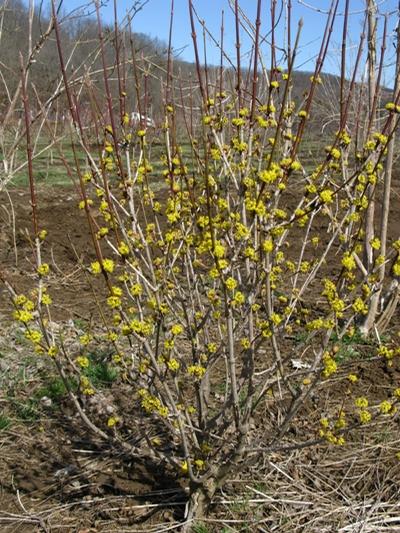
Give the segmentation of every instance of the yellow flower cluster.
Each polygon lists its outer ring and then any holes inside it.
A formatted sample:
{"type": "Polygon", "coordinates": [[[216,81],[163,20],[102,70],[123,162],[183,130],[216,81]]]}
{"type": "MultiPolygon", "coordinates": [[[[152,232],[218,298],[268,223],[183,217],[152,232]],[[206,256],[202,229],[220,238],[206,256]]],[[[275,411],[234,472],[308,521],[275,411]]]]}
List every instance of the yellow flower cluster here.
{"type": "Polygon", "coordinates": [[[319,194],[320,200],[321,198],[322,203],[327,204],[331,204],[333,201],[333,191],[329,189],[323,189],[319,194]]]}
{"type": "Polygon", "coordinates": [[[328,319],[318,318],[307,322],[306,327],[307,331],[313,331],[332,328],[334,326],[334,322],[328,319]]]}
{"type": "Polygon", "coordinates": [[[282,176],[282,171],[280,167],[276,164],[274,163],[268,169],[260,171],[258,175],[260,180],[265,183],[269,184],[273,183],[282,176]]]}
{"type": "Polygon", "coordinates": [[[369,404],[368,399],[364,396],[363,396],[356,398],[356,399],[354,403],[356,407],[361,408],[367,408],[369,404]]]}
{"type": "Polygon", "coordinates": [[[122,303],[121,298],[118,296],[117,296],[112,295],[107,298],[107,304],[111,309],[115,309],[120,307],[122,303]]]}
{"type": "Polygon", "coordinates": [[[169,412],[168,408],[162,404],[161,400],[155,396],[151,395],[146,389],[140,389],[138,393],[141,398],[141,406],[148,414],[155,413],[164,418],[168,416],[169,412]]]}
{"type": "Polygon", "coordinates": [[[39,265],[37,269],[37,273],[41,276],[45,276],[50,273],[50,268],[48,264],[47,263],[43,263],[39,265]]]}
{"type": "Polygon", "coordinates": [[[183,328],[182,325],[178,324],[173,324],[170,330],[172,335],[174,336],[178,336],[179,335],[183,332],[183,328]]]}
{"type": "Polygon", "coordinates": [[[357,313],[364,315],[366,315],[368,312],[368,307],[366,303],[359,297],[358,296],[352,305],[353,310],[357,313]]]}
{"type": "Polygon", "coordinates": [[[386,400],[385,400],[381,402],[379,406],[379,409],[382,414],[393,414],[394,410],[395,410],[393,405],[390,401],[386,400]]]}
{"type": "Polygon", "coordinates": [[[80,387],[83,395],[90,396],[96,393],[95,392],[95,391],[91,385],[90,380],[85,376],[80,375],[80,387]]]}
{"type": "Polygon", "coordinates": [[[393,271],[394,276],[400,276],[400,256],[399,256],[394,264],[392,268],[392,273],[393,271]]]}
{"type": "Polygon", "coordinates": [[[119,421],[119,418],[115,416],[112,416],[108,418],[107,422],[107,426],[111,428],[116,426],[119,421]]]}
{"type": "Polygon", "coordinates": [[[31,321],[33,318],[33,314],[29,311],[22,309],[20,310],[14,310],[13,315],[14,319],[23,323],[27,323],[31,321]]]}
{"type": "Polygon", "coordinates": [[[200,365],[192,365],[187,368],[187,370],[189,375],[193,376],[198,379],[201,379],[204,375],[206,372],[206,368],[200,365]]]}
{"type": "Polygon", "coordinates": [[[368,423],[371,420],[372,416],[370,412],[366,409],[360,409],[358,415],[359,413],[359,418],[361,423],[364,424],[368,423]]]}
{"type": "Polygon", "coordinates": [[[48,348],[47,352],[50,357],[55,357],[58,353],[58,347],[56,345],[52,345],[48,348]]]}
{"type": "Polygon", "coordinates": [[[77,365],[81,367],[82,368],[88,368],[90,364],[89,358],[85,356],[78,356],[75,361],[76,361],[77,365]]]}
{"type": "Polygon", "coordinates": [[[237,286],[237,281],[232,277],[228,277],[225,282],[225,285],[228,290],[234,290],[237,286]]]}
{"type": "Polygon", "coordinates": [[[130,251],[129,246],[123,241],[121,241],[118,247],[118,249],[119,253],[123,256],[125,256],[129,255],[130,251]]]}
{"type": "Polygon", "coordinates": [[[356,267],[356,263],[354,258],[353,255],[347,252],[346,252],[343,257],[341,262],[343,267],[347,270],[350,271],[354,270],[356,267]]]}
{"type": "Polygon", "coordinates": [[[395,350],[393,349],[391,349],[384,345],[380,345],[382,346],[379,346],[378,351],[377,350],[378,355],[383,357],[387,360],[389,361],[392,360],[395,355],[395,350]]]}
{"type": "Polygon", "coordinates": [[[135,333],[139,335],[145,336],[145,337],[150,335],[151,334],[153,330],[153,326],[151,322],[146,320],[140,321],[142,320],[133,319],[129,324],[130,329],[135,333]]]}
{"type": "Polygon", "coordinates": [[[171,358],[166,362],[168,369],[172,371],[172,372],[176,372],[178,371],[180,367],[180,363],[175,358],[171,358]]]}
{"type": "Polygon", "coordinates": [[[102,261],[102,265],[97,261],[91,263],[90,270],[93,274],[97,274],[101,273],[103,267],[104,272],[111,273],[114,271],[115,265],[114,261],[111,259],[107,258],[102,261]]]}
{"type": "Polygon", "coordinates": [[[345,438],[341,435],[336,435],[334,430],[340,430],[346,426],[345,413],[341,411],[338,419],[334,427],[330,425],[329,419],[325,417],[320,419],[321,428],[319,431],[319,435],[322,437],[330,444],[341,446],[345,444],[345,438]]]}
{"type": "Polygon", "coordinates": [[[336,362],[331,356],[328,352],[325,352],[323,359],[324,368],[322,373],[323,377],[327,378],[337,371],[337,364],[336,362]]]}
{"type": "Polygon", "coordinates": [[[332,281],[328,279],[324,279],[324,289],[322,293],[323,296],[326,296],[331,308],[338,318],[342,317],[345,307],[345,302],[338,297],[336,286],[332,281]]]}

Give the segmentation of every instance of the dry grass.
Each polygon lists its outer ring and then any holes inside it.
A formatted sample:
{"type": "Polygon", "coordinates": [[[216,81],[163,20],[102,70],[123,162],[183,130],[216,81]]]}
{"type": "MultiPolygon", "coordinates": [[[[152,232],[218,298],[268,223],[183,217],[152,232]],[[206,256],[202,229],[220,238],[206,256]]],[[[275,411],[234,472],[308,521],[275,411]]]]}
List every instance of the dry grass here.
{"type": "MultiPolygon", "coordinates": [[[[397,417],[370,426],[343,447],[323,447],[299,450],[288,455],[257,456],[252,465],[240,478],[229,480],[224,490],[215,497],[210,515],[200,523],[192,525],[195,533],[248,531],[290,533],[357,532],[374,533],[400,530],[400,505],[398,499],[400,476],[399,460],[394,457],[400,446],[397,417]]],[[[101,532],[136,532],[157,533],[180,530],[181,522],[177,520],[176,514],[183,515],[185,503],[182,499],[182,492],[175,488],[149,491],[140,494],[106,495],[81,497],[71,494],[63,499],[53,477],[53,493],[46,497],[20,490],[16,481],[13,492],[7,482],[13,478],[13,473],[3,465],[0,475],[8,490],[2,489],[3,508],[0,512],[0,530],[6,532],[58,531],[101,532]]],[[[7,458],[7,464],[24,462],[23,454],[35,445],[37,435],[32,435],[32,428],[20,426],[1,433],[2,456],[7,458]]],[[[120,471],[118,458],[92,452],[84,455],[81,465],[87,471],[120,471]]],[[[49,438],[54,424],[47,420],[42,425],[46,428],[43,441],[49,438]]],[[[81,479],[76,474],[67,481],[71,485],[81,479]]],[[[97,480],[88,476],[94,486],[97,480]]]]}
{"type": "Polygon", "coordinates": [[[400,481],[400,467],[394,453],[399,449],[398,419],[390,424],[376,424],[364,433],[362,444],[354,442],[342,447],[332,447],[298,451],[287,457],[261,458],[258,464],[254,466],[254,476],[246,480],[232,480],[230,489],[214,510],[219,519],[213,518],[203,521],[216,529],[226,527],[231,531],[243,531],[244,525],[259,532],[344,532],[360,532],[400,531],[400,506],[398,498],[398,488],[400,481]],[[228,498],[231,493],[239,494],[236,500],[228,498]]]}

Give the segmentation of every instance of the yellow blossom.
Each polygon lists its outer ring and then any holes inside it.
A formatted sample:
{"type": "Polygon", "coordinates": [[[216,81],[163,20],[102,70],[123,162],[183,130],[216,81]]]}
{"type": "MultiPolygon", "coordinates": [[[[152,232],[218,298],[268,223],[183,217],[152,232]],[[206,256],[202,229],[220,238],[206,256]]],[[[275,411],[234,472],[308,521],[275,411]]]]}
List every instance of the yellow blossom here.
{"type": "Polygon", "coordinates": [[[167,361],[167,366],[169,369],[170,370],[176,372],[180,367],[180,363],[174,358],[171,359],[167,361]]]}
{"type": "Polygon", "coordinates": [[[200,459],[196,459],[194,462],[194,464],[198,470],[202,470],[204,468],[205,464],[204,460],[200,459]]]}
{"type": "Polygon", "coordinates": [[[203,376],[206,372],[206,368],[200,365],[192,365],[187,368],[188,373],[199,379],[203,377],[203,376]]]}
{"type": "Polygon", "coordinates": [[[57,355],[58,351],[58,347],[54,345],[53,345],[48,348],[47,352],[50,357],[55,357],[57,355]]]}
{"type": "Polygon", "coordinates": [[[327,378],[329,376],[337,371],[337,364],[333,358],[332,358],[328,352],[326,352],[323,357],[324,368],[322,373],[323,377],[327,378]]]}
{"type": "Polygon", "coordinates": [[[24,304],[27,300],[27,298],[24,294],[20,294],[15,297],[14,300],[15,305],[20,306],[24,304]]]}
{"type": "Polygon", "coordinates": [[[367,398],[363,396],[356,398],[355,402],[354,402],[356,407],[363,408],[363,409],[368,407],[369,403],[367,398]]]}
{"type": "Polygon", "coordinates": [[[42,339],[42,334],[40,331],[36,330],[27,330],[24,335],[26,339],[27,339],[34,343],[39,343],[42,339]]]}
{"type": "Polygon", "coordinates": [[[329,204],[333,202],[333,191],[329,189],[324,189],[326,190],[322,190],[319,194],[321,201],[326,204],[329,204]]]}
{"type": "Polygon", "coordinates": [[[93,337],[89,334],[88,333],[84,334],[79,337],[79,341],[82,346],[86,346],[91,342],[92,338],[93,337]]]}
{"type": "Polygon", "coordinates": [[[218,243],[216,243],[213,251],[215,256],[215,257],[220,259],[224,257],[225,253],[225,248],[222,244],[218,243]]]}
{"type": "Polygon", "coordinates": [[[356,265],[354,257],[350,253],[346,252],[343,257],[341,262],[344,268],[350,271],[355,269],[356,267],[356,265]]]}
{"type": "Polygon", "coordinates": [[[43,263],[38,266],[37,271],[40,276],[44,276],[48,274],[50,270],[50,268],[48,264],[47,263],[43,263]]]}
{"type": "Polygon", "coordinates": [[[225,281],[225,286],[230,290],[234,290],[237,286],[237,282],[234,278],[230,277],[225,281]]]}
{"type": "Polygon", "coordinates": [[[171,328],[171,334],[175,336],[180,335],[183,331],[183,327],[179,324],[174,324],[171,328]]]}
{"type": "Polygon", "coordinates": [[[272,252],[274,247],[273,242],[271,239],[265,239],[263,243],[263,248],[264,252],[268,253],[272,252]]]}
{"type": "Polygon", "coordinates": [[[105,272],[112,273],[114,270],[114,261],[111,259],[105,259],[102,261],[102,265],[105,272]]]}
{"type": "Polygon", "coordinates": [[[90,363],[88,357],[84,356],[78,356],[76,359],[76,363],[82,368],[88,368],[90,363]]]}
{"type": "Polygon", "coordinates": [[[172,339],[166,339],[164,342],[164,347],[166,350],[170,350],[174,347],[175,343],[176,342],[172,339]]]}
{"type": "Polygon", "coordinates": [[[327,429],[329,426],[329,422],[328,418],[324,417],[320,419],[320,424],[323,428],[327,429]]]}
{"type": "Polygon", "coordinates": [[[89,199],[87,199],[85,203],[85,200],[80,201],[78,205],[79,209],[84,209],[86,204],[88,206],[94,205],[93,204],[93,200],[89,199]]]}
{"type": "Polygon", "coordinates": [[[380,412],[383,414],[387,414],[391,411],[393,406],[392,405],[389,401],[385,400],[381,402],[379,406],[380,412]]]}
{"type": "Polygon", "coordinates": [[[251,343],[250,344],[250,339],[246,338],[242,338],[240,341],[241,345],[243,348],[244,349],[248,349],[250,347],[251,343]]]}
{"type": "Polygon", "coordinates": [[[123,241],[121,241],[118,247],[118,249],[119,253],[123,256],[125,256],[129,255],[130,249],[129,251],[129,246],[123,241]]]}
{"type": "Polygon", "coordinates": [[[368,313],[368,307],[362,299],[358,297],[354,302],[352,305],[353,310],[357,313],[359,313],[365,315],[368,313]]]}
{"type": "Polygon", "coordinates": [[[112,427],[113,427],[117,424],[119,420],[118,417],[114,416],[112,416],[108,418],[107,422],[107,426],[111,428],[112,427]]]}
{"type": "Polygon", "coordinates": [[[26,323],[32,320],[34,318],[33,317],[32,313],[26,310],[17,310],[13,312],[13,315],[14,319],[23,323],[26,323]]]}
{"type": "Polygon", "coordinates": [[[93,274],[99,274],[101,271],[101,266],[99,262],[97,261],[91,263],[90,269],[93,274]]]}
{"type": "Polygon", "coordinates": [[[367,410],[365,409],[363,409],[359,411],[359,414],[360,422],[364,424],[369,422],[370,421],[372,417],[371,413],[367,410]]]}
{"type": "Polygon", "coordinates": [[[269,318],[270,318],[271,322],[276,326],[278,326],[282,321],[282,317],[277,313],[272,313],[269,318]]]}
{"type": "Polygon", "coordinates": [[[330,156],[331,154],[332,158],[337,160],[340,159],[341,155],[341,154],[340,150],[336,148],[332,148],[330,151],[330,156]]]}
{"type": "Polygon", "coordinates": [[[129,290],[132,296],[139,296],[142,294],[143,290],[143,289],[140,283],[136,283],[132,285],[129,290]]]}
{"type": "Polygon", "coordinates": [[[51,305],[52,301],[52,300],[49,294],[45,293],[42,296],[41,300],[44,305],[51,305]]]}
{"type": "Polygon", "coordinates": [[[245,300],[245,297],[243,293],[239,291],[236,291],[233,298],[232,303],[239,306],[243,304],[245,300]]]}
{"type": "Polygon", "coordinates": [[[110,308],[114,309],[120,307],[121,303],[121,301],[120,297],[116,296],[109,296],[107,299],[107,304],[110,308]]]}
{"type": "Polygon", "coordinates": [[[376,250],[379,250],[381,246],[381,242],[379,238],[375,237],[370,242],[371,247],[376,250]]]}
{"type": "Polygon", "coordinates": [[[111,289],[111,294],[114,296],[122,296],[123,291],[122,290],[121,288],[116,286],[112,286],[111,289]]]}

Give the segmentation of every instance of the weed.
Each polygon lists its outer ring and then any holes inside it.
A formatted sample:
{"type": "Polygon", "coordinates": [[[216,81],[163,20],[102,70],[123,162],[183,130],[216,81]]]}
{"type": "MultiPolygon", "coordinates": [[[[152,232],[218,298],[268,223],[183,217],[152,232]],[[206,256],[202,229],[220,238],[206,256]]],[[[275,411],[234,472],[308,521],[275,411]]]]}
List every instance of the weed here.
{"type": "Polygon", "coordinates": [[[85,369],[84,373],[90,380],[94,386],[101,387],[101,386],[106,387],[111,385],[115,381],[118,376],[118,370],[110,365],[106,359],[107,355],[100,353],[90,354],[89,358],[90,360],[90,365],[85,369]]]}
{"type": "Polygon", "coordinates": [[[267,487],[265,483],[261,482],[256,482],[254,485],[254,489],[260,492],[264,492],[263,493],[267,491],[267,487]]]}
{"type": "Polygon", "coordinates": [[[4,414],[0,414],[0,431],[8,429],[8,428],[11,424],[11,422],[9,418],[5,415],[4,414]]]}
{"type": "MultiPolygon", "coordinates": [[[[67,393],[67,389],[62,379],[57,377],[54,377],[44,386],[39,389],[35,394],[35,398],[39,399],[45,396],[50,398],[55,402],[59,402],[67,393]]],[[[70,380],[69,384],[72,389],[76,388],[76,381],[70,380]]]]}
{"type": "Polygon", "coordinates": [[[17,417],[23,421],[28,422],[33,422],[39,420],[39,414],[37,401],[34,399],[30,399],[29,401],[23,402],[15,400],[11,400],[11,403],[17,417]]]}
{"type": "Polygon", "coordinates": [[[336,354],[335,358],[336,362],[341,363],[349,361],[355,359],[359,358],[361,356],[360,352],[350,345],[343,344],[339,349],[339,350],[336,354]]]}
{"type": "MultiPolygon", "coordinates": [[[[347,345],[352,345],[356,344],[359,345],[372,346],[376,346],[377,342],[376,338],[372,336],[368,337],[363,336],[361,332],[357,328],[350,334],[345,334],[339,338],[337,334],[333,333],[330,340],[334,343],[337,343],[347,345]]],[[[390,337],[386,335],[381,335],[381,339],[380,339],[382,343],[386,343],[390,341],[390,337]]]]}
{"type": "Polygon", "coordinates": [[[78,318],[77,318],[73,320],[74,325],[76,328],[84,330],[87,324],[87,323],[84,319],[78,318]]]}
{"type": "MultiPolygon", "coordinates": [[[[341,363],[361,357],[367,359],[370,357],[369,352],[365,350],[362,353],[358,348],[363,347],[370,348],[378,345],[375,338],[363,336],[360,331],[357,329],[350,334],[346,334],[339,338],[337,334],[333,333],[330,340],[332,341],[336,350],[335,361],[341,363]]],[[[387,342],[382,337],[382,342],[387,342]]]]}
{"type": "Polygon", "coordinates": [[[193,533],[209,533],[210,530],[208,528],[203,522],[196,522],[192,527],[193,533]]]}
{"type": "Polygon", "coordinates": [[[295,334],[294,339],[296,343],[297,344],[301,344],[306,343],[309,337],[309,333],[307,332],[299,332],[295,334]]]}
{"type": "Polygon", "coordinates": [[[231,506],[231,511],[236,515],[242,515],[248,512],[249,505],[247,500],[249,497],[248,495],[246,498],[237,502],[233,502],[231,506]]]}

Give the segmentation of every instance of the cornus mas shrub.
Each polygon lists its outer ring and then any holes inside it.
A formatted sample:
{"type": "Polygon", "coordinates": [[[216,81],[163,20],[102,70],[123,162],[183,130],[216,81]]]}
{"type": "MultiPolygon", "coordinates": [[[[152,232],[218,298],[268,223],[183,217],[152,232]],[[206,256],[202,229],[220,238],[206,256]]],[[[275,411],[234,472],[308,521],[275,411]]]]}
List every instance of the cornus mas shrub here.
{"type": "MultiPolygon", "coordinates": [[[[384,47],[380,67],[375,64],[375,34],[369,29],[376,14],[370,1],[352,77],[346,81],[343,54],[338,123],[327,145],[321,145],[317,161],[306,160],[307,133],[311,128],[316,94],[324,84],[322,70],[338,3],[332,2],[319,55],[303,100],[292,98],[295,60],[301,25],[284,64],[278,65],[273,43],[270,68],[265,68],[260,49],[261,0],[255,26],[245,26],[254,37],[253,63],[246,74],[241,68],[239,43],[236,67],[212,71],[200,65],[193,5],[189,2],[198,81],[185,102],[173,73],[170,45],[162,133],[164,141],[162,153],[154,160],[153,132],[139,124],[132,129],[128,112],[129,90],[125,75],[126,66],[117,55],[119,85],[117,99],[113,99],[104,51],[104,82],[108,119],[104,122],[94,115],[101,137],[101,153],[92,150],[80,121],[77,99],[63,65],[62,49],[59,45],[60,62],[76,141],[87,155],[87,170],[77,167],[81,196],[77,209],[85,210],[96,260],[81,266],[94,290],[93,307],[97,320],[77,335],[79,350],[51,320],[52,298],[46,282],[52,271],[41,251],[44,240],[50,238],[37,220],[33,169],[31,179],[37,284],[28,295],[9,287],[15,309],[13,314],[37,353],[57,369],[83,422],[99,437],[135,456],[148,457],[181,476],[188,490],[187,520],[203,514],[218,488],[253,455],[317,444],[344,446],[350,432],[383,416],[396,416],[400,388],[390,387],[380,403],[371,403],[367,394],[359,395],[359,375],[343,373],[336,346],[343,339],[373,335],[376,340],[371,349],[392,366],[400,354],[396,342],[381,343],[381,336],[397,305],[400,268],[400,240],[387,234],[394,137],[400,109],[397,83],[392,97],[376,121],[384,47]],[[108,364],[116,370],[114,409],[94,420],[85,405],[99,393],[90,378],[91,354],[107,347],[108,364]],[[369,71],[370,98],[363,118],[350,113],[357,94],[364,50],[369,71]],[[349,384],[346,398],[331,395],[331,382],[339,376],[349,384]],[[384,204],[374,219],[375,203],[379,197],[384,204]],[[177,122],[187,128],[183,136],[177,135],[177,122]],[[122,394],[130,398],[122,406],[117,403],[122,394]]],[[[140,91],[140,68],[131,48],[136,90],[140,91]]],[[[242,18],[236,1],[237,43],[242,18]]],[[[103,51],[104,39],[99,21],[99,48],[103,51]]],[[[275,6],[272,2],[271,18],[274,28],[275,6]]],[[[26,118],[29,102],[24,92],[26,118]]]]}

